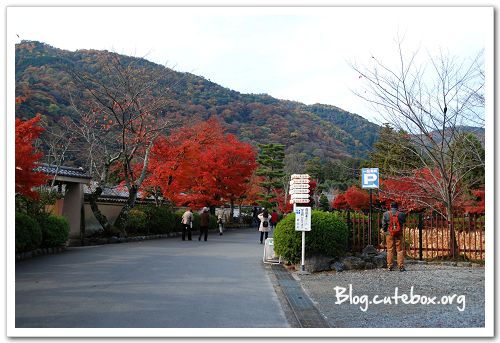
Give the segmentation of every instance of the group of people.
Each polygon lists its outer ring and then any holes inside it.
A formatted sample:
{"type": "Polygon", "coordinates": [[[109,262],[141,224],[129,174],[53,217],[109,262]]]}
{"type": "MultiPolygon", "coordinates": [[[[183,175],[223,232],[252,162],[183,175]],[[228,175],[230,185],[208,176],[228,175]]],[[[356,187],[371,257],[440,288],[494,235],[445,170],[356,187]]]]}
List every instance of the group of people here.
{"type": "MultiPolygon", "coordinates": [[[[258,229],[260,233],[260,244],[262,244],[264,240],[268,238],[269,233],[275,228],[279,218],[278,214],[275,209],[271,213],[265,208],[259,209],[256,207],[253,208],[253,215],[254,223],[258,225],[258,229]]],[[[181,222],[183,226],[182,233],[182,241],[186,240],[186,235],[188,240],[192,240],[192,231],[194,219],[194,215],[190,207],[182,214],[181,222]]],[[[204,207],[200,215],[200,230],[198,240],[201,241],[202,236],[205,242],[207,241],[208,235],[208,231],[210,220],[209,207],[204,207]]],[[[217,218],[217,223],[219,230],[219,235],[223,235],[223,219],[222,214],[219,214],[217,218]]]]}
{"type": "Polygon", "coordinates": [[[260,244],[262,244],[264,240],[268,238],[269,232],[273,230],[277,223],[279,218],[278,214],[274,208],[271,213],[265,208],[263,208],[259,211],[258,207],[254,207],[252,212],[253,216],[254,223],[258,225],[258,229],[260,233],[260,244]]]}
{"type": "MultiPolygon", "coordinates": [[[[181,218],[181,222],[183,226],[182,235],[183,242],[186,238],[187,233],[187,240],[192,240],[192,234],[191,232],[194,220],[194,216],[191,208],[189,207],[184,213],[181,218]]],[[[210,220],[210,215],[208,207],[204,207],[200,216],[200,231],[198,239],[200,242],[202,237],[204,238],[204,241],[207,241],[208,235],[208,231],[210,220]]],[[[217,222],[219,230],[219,235],[223,235],[223,222],[221,213],[218,217],[217,222]]]]}

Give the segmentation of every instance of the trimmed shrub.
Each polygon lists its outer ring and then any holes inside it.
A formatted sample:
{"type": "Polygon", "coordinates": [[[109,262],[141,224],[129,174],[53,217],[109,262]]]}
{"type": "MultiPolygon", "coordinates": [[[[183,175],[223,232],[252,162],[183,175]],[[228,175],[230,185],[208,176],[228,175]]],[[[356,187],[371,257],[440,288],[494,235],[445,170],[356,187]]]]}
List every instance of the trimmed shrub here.
{"type": "Polygon", "coordinates": [[[144,234],[164,234],[170,232],[176,231],[176,216],[171,207],[165,206],[156,207],[154,206],[139,206],[134,209],[142,212],[146,214],[147,219],[146,224],[144,228],[144,234]]]}
{"type": "Polygon", "coordinates": [[[32,250],[39,248],[42,242],[42,232],[38,223],[34,219],[27,215],[16,211],[15,216],[15,240],[16,252],[24,252],[32,250]]]}
{"type": "Polygon", "coordinates": [[[209,225],[209,229],[217,229],[218,231],[217,216],[211,214],[210,217],[209,225]]]}
{"type": "Polygon", "coordinates": [[[148,222],[148,217],[146,213],[138,209],[134,209],[130,210],[126,229],[128,233],[144,233],[146,230],[148,222]]]}
{"type": "MultiPolygon", "coordinates": [[[[311,224],[311,231],[306,233],[306,256],[321,255],[335,257],[339,257],[345,255],[347,247],[348,231],[347,227],[343,220],[336,214],[332,213],[314,210],[316,211],[312,211],[311,224]]],[[[295,230],[295,214],[291,213],[278,223],[274,233],[274,248],[277,255],[292,263],[297,263],[301,257],[301,232],[295,230]]]]}
{"type": "Polygon", "coordinates": [[[56,247],[65,245],[69,237],[69,233],[70,229],[69,224],[66,218],[62,216],[50,215],[40,221],[40,225],[42,233],[42,247],[56,247]]]}

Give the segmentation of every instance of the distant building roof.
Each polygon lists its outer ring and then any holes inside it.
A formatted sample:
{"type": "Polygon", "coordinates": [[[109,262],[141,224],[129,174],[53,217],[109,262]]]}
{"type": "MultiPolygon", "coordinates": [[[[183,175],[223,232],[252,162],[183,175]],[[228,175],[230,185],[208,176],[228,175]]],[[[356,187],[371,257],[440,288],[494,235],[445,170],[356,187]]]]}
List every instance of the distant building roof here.
{"type": "Polygon", "coordinates": [[[77,167],[59,166],[42,163],[38,165],[35,169],[37,171],[42,172],[48,175],[54,175],[62,181],[70,181],[85,183],[89,181],[92,177],[81,167],[77,167]]]}

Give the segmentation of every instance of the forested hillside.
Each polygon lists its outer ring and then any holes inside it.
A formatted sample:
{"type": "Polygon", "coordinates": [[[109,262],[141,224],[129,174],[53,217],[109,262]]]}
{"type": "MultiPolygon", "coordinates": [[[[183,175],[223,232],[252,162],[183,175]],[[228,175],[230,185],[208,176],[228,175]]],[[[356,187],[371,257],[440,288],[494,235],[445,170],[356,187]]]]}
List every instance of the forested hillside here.
{"type": "MultiPolygon", "coordinates": [[[[316,104],[309,106],[301,103],[277,99],[264,94],[243,94],[220,86],[202,77],[187,73],[181,73],[146,60],[133,57],[120,56],[122,62],[133,61],[136,68],[146,75],[155,75],[159,80],[153,92],[167,95],[169,99],[168,105],[162,110],[163,114],[180,123],[205,120],[212,116],[218,117],[228,132],[235,134],[242,140],[254,145],[258,143],[273,142],[286,144],[287,155],[305,153],[309,158],[318,157],[324,161],[341,159],[348,157],[366,157],[378,135],[378,126],[356,115],[333,106],[316,104]]],[[[71,72],[81,70],[92,71],[98,58],[107,55],[114,55],[112,52],[92,50],[78,50],[74,52],[58,49],[43,43],[31,41],[24,41],[16,46],[16,97],[18,101],[16,109],[16,116],[24,119],[31,118],[38,113],[43,115],[48,126],[53,125],[65,116],[76,116],[76,108],[84,108],[85,95],[75,82],[71,72]]]]}

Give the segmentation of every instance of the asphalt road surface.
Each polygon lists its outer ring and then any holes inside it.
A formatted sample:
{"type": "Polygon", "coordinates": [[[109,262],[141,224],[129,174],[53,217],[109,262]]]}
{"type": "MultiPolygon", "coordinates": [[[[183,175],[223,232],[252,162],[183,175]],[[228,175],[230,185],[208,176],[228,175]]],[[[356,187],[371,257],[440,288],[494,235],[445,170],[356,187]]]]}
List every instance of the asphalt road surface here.
{"type": "Polygon", "coordinates": [[[263,245],[259,245],[259,232],[253,229],[227,231],[223,236],[211,233],[207,242],[198,241],[196,233],[191,241],[181,241],[180,237],[119,244],[71,248],[60,254],[37,257],[16,263],[15,324],[17,328],[243,328],[265,327],[270,328],[290,327],[262,262],[263,245]]]}

